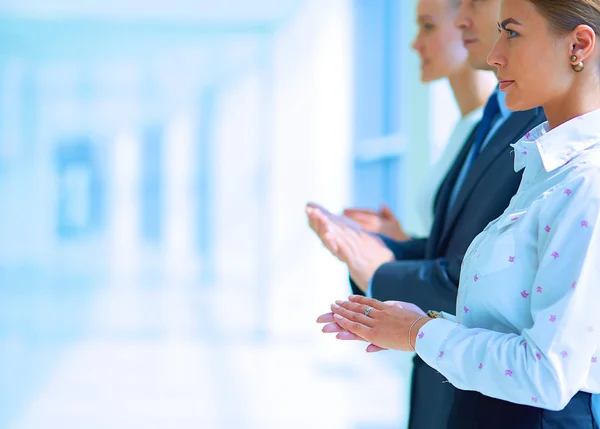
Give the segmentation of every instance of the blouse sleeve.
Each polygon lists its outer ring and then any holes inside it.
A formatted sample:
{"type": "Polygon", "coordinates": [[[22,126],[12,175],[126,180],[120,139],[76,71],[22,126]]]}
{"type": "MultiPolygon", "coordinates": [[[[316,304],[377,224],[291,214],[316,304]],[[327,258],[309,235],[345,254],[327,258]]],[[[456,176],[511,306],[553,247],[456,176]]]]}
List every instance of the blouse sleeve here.
{"type": "Polygon", "coordinates": [[[538,248],[539,265],[535,277],[535,287],[539,293],[531,293],[530,309],[531,327],[518,334],[470,328],[442,319],[435,319],[425,324],[418,334],[416,350],[422,359],[445,376],[456,388],[478,391],[485,395],[512,402],[554,410],[563,409],[575,393],[579,391],[587,380],[592,366],[597,362],[596,352],[600,343],[600,319],[597,315],[600,298],[600,181],[589,177],[580,176],[574,180],[551,191],[544,202],[539,215],[538,248]],[[551,232],[541,233],[547,225],[552,225],[551,232]]]}

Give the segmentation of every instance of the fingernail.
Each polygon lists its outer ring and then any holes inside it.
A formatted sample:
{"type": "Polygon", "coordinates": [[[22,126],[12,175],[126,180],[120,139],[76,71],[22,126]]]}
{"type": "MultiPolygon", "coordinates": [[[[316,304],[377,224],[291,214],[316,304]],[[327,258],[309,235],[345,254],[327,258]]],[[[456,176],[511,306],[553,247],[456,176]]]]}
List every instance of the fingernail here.
{"type": "Polygon", "coordinates": [[[341,308],[339,306],[335,304],[331,304],[331,308],[333,309],[337,309],[341,308]]]}
{"type": "Polygon", "coordinates": [[[338,305],[342,305],[344,302],[340,300],[336,300],[335,303],[338,305]]]}
{"type": "Polygon", "coordinates": [[[334,314],[334,318],[339,319],[343,319],[343,318],[342,316],[338,314],[334,314]]]}

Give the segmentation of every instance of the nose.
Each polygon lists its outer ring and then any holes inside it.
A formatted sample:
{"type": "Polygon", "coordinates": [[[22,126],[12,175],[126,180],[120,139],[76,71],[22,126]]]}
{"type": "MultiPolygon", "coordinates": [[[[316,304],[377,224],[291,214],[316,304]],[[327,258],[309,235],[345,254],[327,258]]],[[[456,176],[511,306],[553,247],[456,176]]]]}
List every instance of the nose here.
{"type": "Polygon", "coordinates": [[[411,48],[417,52],[419,53],[423,53],[422,52],[423,45],[419,37],[417,36],[413,41],[411,45],[411,48]]]}
{"type": "Polygon", "coordinates": [[[468,3],[470,3],[470,0],[466,1],[462,0],[459,9],[456,15],[454,22],[455,27],[461,30],[469,29],[472,25],[472,20],[470,16],[468,3]]]}
{"type": "Polygon", "coordinates": [[[501,37],[499,37],[495,44],[489,53],[487,57],[487,62],[489,65],[500,69],[506,65],[506,57],[503,48],[503,41],[501,37]]]}

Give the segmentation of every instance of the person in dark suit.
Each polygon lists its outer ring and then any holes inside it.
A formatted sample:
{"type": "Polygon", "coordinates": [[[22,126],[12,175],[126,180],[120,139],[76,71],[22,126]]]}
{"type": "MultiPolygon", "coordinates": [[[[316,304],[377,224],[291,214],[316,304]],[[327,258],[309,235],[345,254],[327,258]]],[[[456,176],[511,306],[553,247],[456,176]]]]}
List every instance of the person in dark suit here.
{"type": "MultiPolygon", "coordinates": [[[[511,114],[505,107],[503,93],[495,91],[487,102],[481,122],[469,137],[439,189],[434,208],[434,222],[429,237],[400,242],[384,237],[377,237],[361,228],[345,217],[333,215],[317,205],[309,204],[307,210],[310,225],[331,252],[348,265],[353,293],[367,295],[382,301],[407,301],[425,309],[434,309],[451,312],[455,311],[460,270],[465,253],[472,240],[493,220],[501,215],[518,189],[522,176],[513,169],[514,159],[510,145],[520,139],[526,132],[546,120],[541,108],[511,114]]],[[[415,356],[411,394],[410,429],[427,429],[446,426],[455,388],[441,375],[415,356]]],[[[469,64],[478,69],[491,69],[485,59],[498,38],[497,21],[501,0],[474,2],[464,0],[456,18],[456,25],[463,31],[463,41],[469,53],[469,64]]],[[[324,332],[340,332],[341,339],[354,339],[353,335],[343,331],[335,322],[332,313],[319,317],[319,322],[329,324],[324,327],[324,332]]],[[[374,346],[369,346],[371,352],[378,349],[374,346]]]]}
{"type": "MultiPolygon", "coordinates": [[[[548,120],[530,130],[514,144],[514,170],[524,172],[520,185],[505,211],[489,224],[470,244],[461,268],[458,299],[454,312],[425,312],[416,305],[401,303],[390,305],[375,299],[357,295],[331,305],[337,325],[355,336],[381,348],[415,352],[430,366],[441,373],[457,388],[446,429],[551,429],[600,429],[600,332],[597,314],[600,242],[600,52],[597,42],[600,35],[600,0],[502,0],[497,24],[500,35],[486,59],[498,70],[499,89],[506,94],[506,106],[517,112],[541,105],[548,120]]],[[[462,217],[477,191],[474,186],[471,196],[463,196],[462,217]]],[[[450,213],[448,222],[453,229],[460,222],[450,213]]],[[[430,412],[438,412],[434,404],[429,404],[430,412]]],[[[508,180],[503,175],[495,180],[508,180]]]]}

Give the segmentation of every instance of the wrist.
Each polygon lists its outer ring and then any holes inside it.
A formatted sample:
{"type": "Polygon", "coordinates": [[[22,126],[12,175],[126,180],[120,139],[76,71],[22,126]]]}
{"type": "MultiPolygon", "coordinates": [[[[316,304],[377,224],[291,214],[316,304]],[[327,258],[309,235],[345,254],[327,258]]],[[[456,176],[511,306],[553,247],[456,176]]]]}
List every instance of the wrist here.
{"type": "Polygon", "coordinates": [[[418,334],[422,327],[427,323],[433,319],[427,316],[420,316],[421,318],[416,320],[414,324],[410,333],[410,346],[411,344],[413,350],[416,349],[416,343],[418,334]]]}
{"type": "Polygon", "coordinates": [[[391,236],[393,239],[400,242],[408,240],[412,238],[398,225],[398,227],[391,236]]]}
{"type": "Polygon", "coordinates": [[[366,293],[368,286],[370,282],[370,278],[364,275],[361,275],[361,273],[355,271],[349,267],[349,273],[350,277],[355,284],[361,292],[366,293]]]}

